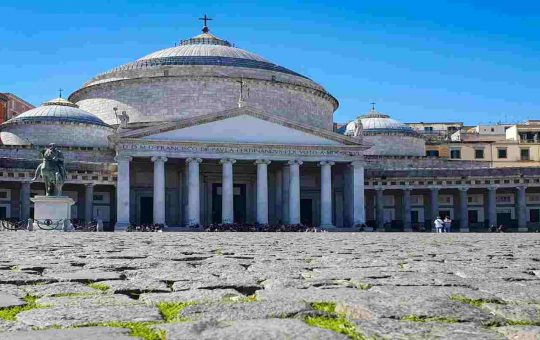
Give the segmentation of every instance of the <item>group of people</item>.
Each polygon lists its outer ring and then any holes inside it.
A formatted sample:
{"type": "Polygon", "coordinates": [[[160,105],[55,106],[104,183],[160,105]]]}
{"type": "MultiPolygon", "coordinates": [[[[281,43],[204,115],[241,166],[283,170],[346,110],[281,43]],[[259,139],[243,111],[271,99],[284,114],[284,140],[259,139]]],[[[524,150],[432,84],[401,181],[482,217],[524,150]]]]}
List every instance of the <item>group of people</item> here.
{"type": "Polygon", "coordinates": [[[125,230],[128,232],[163,232],[164,226],[163,224],[141,224],[143,225],[139,225],[133,226],[135,225],[131,225],[125,230]]]}
{"type": "Polygon", "coordinates": [[[246,224],[237,223],[233,224],[212,224],[205,227],[203,231],[210,232],[324,232],[325,230],[318,228],[307,226],[300,224],[295,224],[291,225],[287,224],[267,225],[259,224],[246,224]]]}
{"type": "Polygon", "coordinates": [[[439,216],[438,215],[434,222],[435,229],[436,233],[446,233],[451,232],[451,228],[452,220],[447,216],[443,219],[439,216]]]}

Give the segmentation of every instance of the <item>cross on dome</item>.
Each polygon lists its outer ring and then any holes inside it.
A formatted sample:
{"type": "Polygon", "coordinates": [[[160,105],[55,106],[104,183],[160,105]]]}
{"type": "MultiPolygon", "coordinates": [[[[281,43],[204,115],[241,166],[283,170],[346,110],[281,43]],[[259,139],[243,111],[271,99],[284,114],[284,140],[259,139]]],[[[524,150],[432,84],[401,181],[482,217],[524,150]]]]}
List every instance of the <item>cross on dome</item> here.
{"type": "Polygon", "coordinates": [[[207,26],[207,21],[210,21],[214,19],[207,17],[206,13],[204,16],[204,17],[197,19],[203,21],[204,21],[204,26],[202,30],[204,33],[208,33],[209,31],[208,27],[207,26]]]}

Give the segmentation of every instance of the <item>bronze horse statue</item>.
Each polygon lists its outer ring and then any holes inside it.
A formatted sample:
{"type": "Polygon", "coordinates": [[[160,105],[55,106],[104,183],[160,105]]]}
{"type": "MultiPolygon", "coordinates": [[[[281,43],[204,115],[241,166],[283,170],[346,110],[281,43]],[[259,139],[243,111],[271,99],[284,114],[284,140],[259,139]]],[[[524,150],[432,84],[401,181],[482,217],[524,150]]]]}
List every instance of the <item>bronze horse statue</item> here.
{"type": "Polygon", "coordinates": [[[36,169],[34,178],[31,180],[35,181],[39,177],[43,178],[45,185],[46,196],[60,196],[62,193],[62,185],[65,183],[66,173],[63,162],[63,154],[52,144],[46,149],[41,151],[42,162],[36,169]]]}

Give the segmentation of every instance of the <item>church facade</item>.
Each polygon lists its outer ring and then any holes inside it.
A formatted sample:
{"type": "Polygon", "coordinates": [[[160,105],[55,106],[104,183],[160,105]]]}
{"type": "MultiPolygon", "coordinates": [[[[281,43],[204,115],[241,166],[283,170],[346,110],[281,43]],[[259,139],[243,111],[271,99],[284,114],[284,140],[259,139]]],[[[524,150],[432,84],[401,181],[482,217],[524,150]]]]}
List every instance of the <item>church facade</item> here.
{"type": "Polygon", "coordinates": [[[64,153],[68,175],[63,191],[75,200],[72,216],[88,221],[100,217],[110,229],[123,230],[130,224],[158,223],[175,229],[218,223],[305,224],[336,230],[352,230],[365,222],[381,229],[410,231],[440,215],[452,217],[456,229],[463,231],[503,222],[524,231],[540,222],[540,172],[535,168],[492,169],[473,162],[456,162],[426,158],[424,140],[409,127],[374,109],[347,125],[343,131],[334,129],[333,114],[339,105],[337,100],[320,85],[308,78],[214,36],[205,25],[202,34],[94,77],[66,99],[57,98],[11,119],[0,126],[0,218],[32,218],[31,196],[44,193],[43,183],[31,181],[41,148],[50,143],[56,143],[64,153]]]}

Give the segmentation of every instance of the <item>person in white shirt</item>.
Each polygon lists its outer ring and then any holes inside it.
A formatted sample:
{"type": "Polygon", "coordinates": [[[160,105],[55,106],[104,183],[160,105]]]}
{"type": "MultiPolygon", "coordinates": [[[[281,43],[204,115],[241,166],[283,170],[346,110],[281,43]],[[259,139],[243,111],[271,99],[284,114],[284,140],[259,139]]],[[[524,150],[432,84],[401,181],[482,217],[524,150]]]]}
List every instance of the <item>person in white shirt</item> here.
{"type": "Polygon", "coordinates": [[[442,231],[444,227],[444,223],[440,216],[437,216],[437,217],[434,222],[435,228],[437,233],[441,233],[444,231],[442,231]]]}

